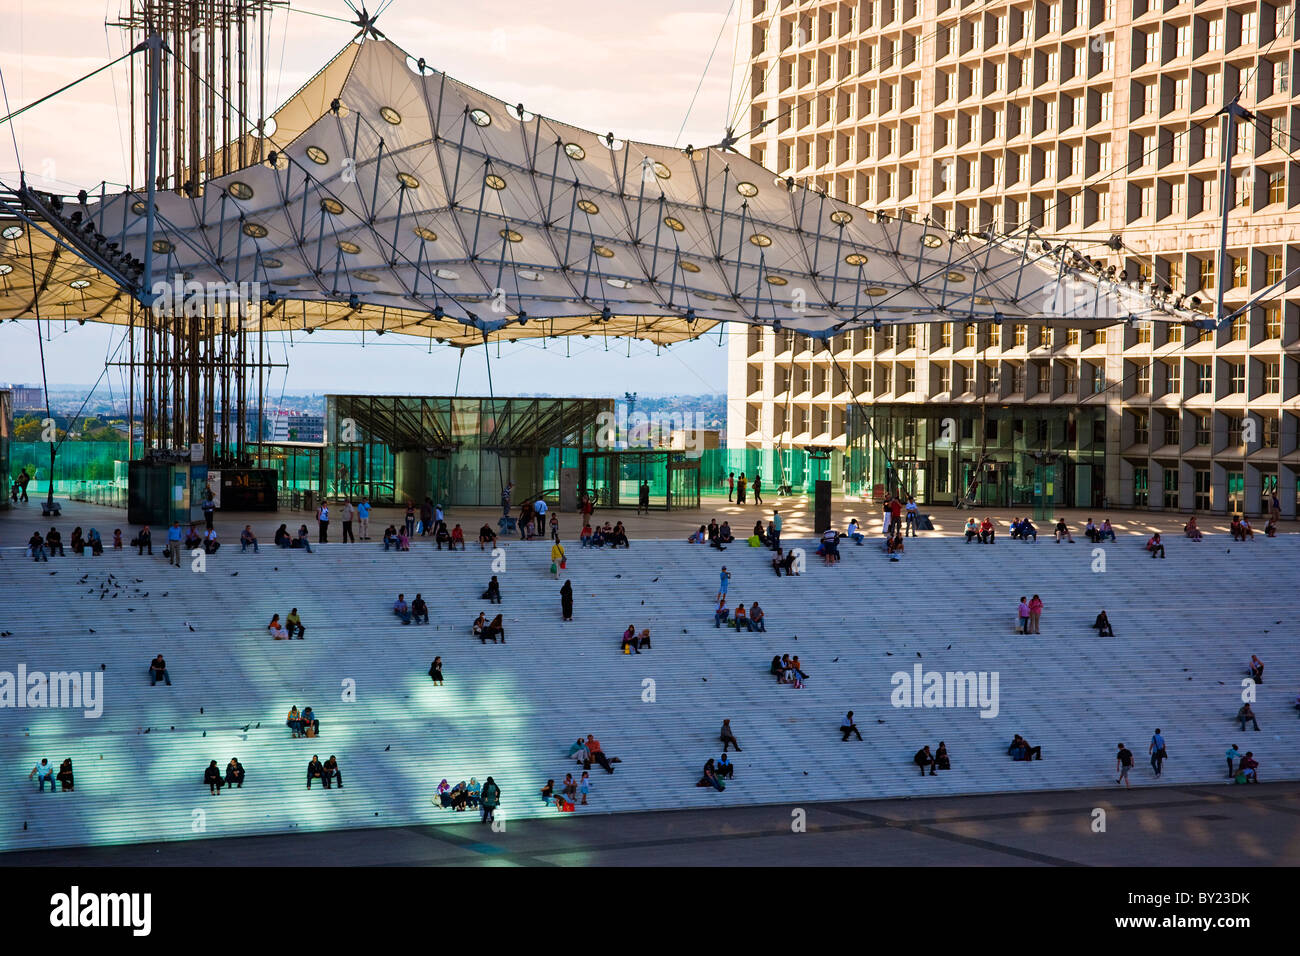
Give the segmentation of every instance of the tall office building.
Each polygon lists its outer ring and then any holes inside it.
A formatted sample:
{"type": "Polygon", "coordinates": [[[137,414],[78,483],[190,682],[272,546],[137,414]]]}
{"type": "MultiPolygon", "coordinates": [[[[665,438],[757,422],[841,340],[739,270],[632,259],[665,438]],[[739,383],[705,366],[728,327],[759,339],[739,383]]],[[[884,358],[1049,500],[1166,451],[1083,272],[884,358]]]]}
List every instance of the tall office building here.
{"type": "Polygon", "coordinates": [[[973,488],[979,503],[1060,505],[1258,513],[1276,488],[1284,516],[1297,514],[1300,407],[1300,192],[1300,103],[1292,88],[1300,51],[1294,6],[1253,0],[863,0],[854,3],[750,0],[741,127],[751,156],[778,174],[881,213],[929,220],[952,236],[963,230],[1037,235],[1116,268],[1116,276],[1169,288],[1212,312],[1221,285],[1226,314],[1267,290],[1260,302],[1215,330],[1121,322],[1084,330],[1038,325],[938,323],[846,333],[824,344],[770,329],[738,329],[730,336],[728,447],[829,447],[846,489],[869,494],[897,480],[920,501],[950,504],[973,488]],[[1230,155],[1232,197],[1225,262],[1219,262],[1223,168],[1230,155]],[[1249,114],[1225,143],[1220,108],[1235,96],[1249,114]]]}

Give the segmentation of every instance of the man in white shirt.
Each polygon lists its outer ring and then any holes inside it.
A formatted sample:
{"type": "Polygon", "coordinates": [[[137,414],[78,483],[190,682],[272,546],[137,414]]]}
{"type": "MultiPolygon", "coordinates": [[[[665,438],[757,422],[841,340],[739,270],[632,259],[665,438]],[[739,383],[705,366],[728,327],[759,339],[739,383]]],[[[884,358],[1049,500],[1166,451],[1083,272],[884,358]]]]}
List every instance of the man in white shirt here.
{"type": "Polygon", "coordinates": [[[905,506],[905,535],[916,536],[916,526],[918,514],[918,507],[913,497],[909,495],[908,499],[905,506]]]}
{"type": "Polygon", "coordinates": [[[543,498],[539,496],[534,503],[533,507],[536,517],[536,528],[539,535],[545,533],[545,516],[547,512],[547,505],[543,498]]]}
{"type": "Polygon", "coordinates": [[[319,530],[319,543],[327,543],[328,539],[329,509],[326,501],[323,500],[318,510],[317,515],[319,530]]]}

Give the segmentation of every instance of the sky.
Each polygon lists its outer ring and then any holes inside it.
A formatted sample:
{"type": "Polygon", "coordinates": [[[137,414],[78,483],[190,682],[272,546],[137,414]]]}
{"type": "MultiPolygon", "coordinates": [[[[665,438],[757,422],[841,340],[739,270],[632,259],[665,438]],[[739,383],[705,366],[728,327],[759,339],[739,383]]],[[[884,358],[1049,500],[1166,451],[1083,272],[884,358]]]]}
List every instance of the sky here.
{"type": "MultiPolygon", "coordinates": [[[[570,0],[548,3],[500,0],[491,4],[392,0],[377,25],[411,54],[475,87],[548,116],[618,137],[680,146],[717,143],[735,107],[736,19],[744,0],[658,0],[654,5],[626,0],[570,0]]],[[[725,353],[716,330],[708,339],[660,349],[643,342],[559,339],[490,348],[493,391],[591,395],[702,393],[726,391],[725,353]]],[[[0,128],[0,180],[15,182],[20,165],[35,186],[69,191],[128,180],[128,75],[124,63],[69,90],[0,128]]],[[[461,394],[487,393],[487,362],[481,348],[465,353],[396,335],[361,346],[356,335],[320,335],[276,342],[276,360],[289,363],[272,377],[278,387],[294,390],[429,394],[450,392],[460,366],[461,394]]],[[[120,56],[127,49],[123,32],[113,27],[129,0],[0,0],[0,62],[9,113],[120,56]]],[[[50,382],[94,383],[105,369],[106,358],[119,357],[123,331],[105,326],[56,325],[39,340],[32,322],[0,325],[0,382],[39,383],[42,344],[50,382]]],[[[268,99],[277,104],[303,84],[354,35],[355,28],[326,17],[353,18],[343,0],[294,0],[291,11],[273,17],[268,99]]],[[[108,373],[113,389],[126,389],[124,372],[114,366],[108,373]]]]}

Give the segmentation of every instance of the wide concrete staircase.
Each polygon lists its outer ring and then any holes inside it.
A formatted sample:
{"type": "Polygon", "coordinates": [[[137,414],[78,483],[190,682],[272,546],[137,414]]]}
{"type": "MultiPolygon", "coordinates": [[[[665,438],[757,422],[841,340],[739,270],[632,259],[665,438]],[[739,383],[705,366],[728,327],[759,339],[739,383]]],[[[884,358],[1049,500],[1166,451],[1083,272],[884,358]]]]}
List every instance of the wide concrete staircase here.
{"type": "Polygon", "coordinates": [[[228,544],[199,571],[128,551],[34,563],[13,547],[0,553],[0,671],[102,671],[103,711],[93,719],[74,709],[0,707],[0,850],[464,820],[430,803],[438,781],[493,777],[502,788],[506,820],[557,812],[535,796],[545,780],[581,770],[564,756],[576,736],[594,733],[620,762],[612,777],[593,765],[589,813],[735,804],[1086,787],[1113,783],[1115,743],[1125,741],[1138,757],[1135,783],[1154,785],[1145,757],[1152,728],[1162,727],[1170,754],[1161,784],[1225,784],[1227,745],[1255,751],[1264,780],[1300,779],[1296,709],[1299,538],[1246,542],[1211,535],[1199,544],[1171,538],[1167,560],[1150,559],[1135,536],[1102,546],[1000,541],[991,547],[933,535],[909,541],[904,561],[890,562],[876,547],[841,542],[842,563],[826,568],[810,551],[802,576],[775,578],[766,551],[735,544],[724,553],[673,541],[634,541],[630,550],[589,551],[570,544],[567,572],[576,592],[575,621],[561,622],[558,583],[549,576],[549,543],[508,541],[497,559],[505,603],[496,610],[480,599],[495,558],[477,549],[451,554],[420,542],[408,553],[384,552],[376,542],[246,554],[228,544]],[[919,664],[925,672],[997,672],[997,716],[982,717],[978,707],[894,707],[892,677],[919,664]],[[728,603],[759,601],[767,613],[767,634],[713,628],[712,609],[722,563],[732,571],[728,603]],[[741,741],[734,780],[723,793],[694,786],[705,760],[720,753],[716,734],[725,716],[741,741]],[[74,760],[75,793],[38,793],[26,772],[42,757],[74,760]],[[1251,653],[1267,662],[1255,707],[1262,730],[1240,732],[1234,719],[1251,653]],[[223,768],[233,755],[247,768],[245,788],[211,797],[200,778],[211,758],[223,768]],[[305,789],[305,767],[313,753],[339,757],[345,790],[305,789]],[[430,626],[402,626],[389,610],[398,591],[423,595],[433,611],[430,626]],[[1041,637],[1013,633],[1017,598],[1037,592],[1046,603],[1041,637]],[[272,641],[264,627],[272,614],[297,606],[307,626],[306,641],[272,641]],[[767,673],[772,655],[797,652],[810,678],[802,690],[779,684],[767,673]],[[483,646],[468,633],[478,611],[503,611],[508,644],[483,646]],[[319,739],[293,739],[283,721],[293,704],[313,706],[323,726],[319,739]],[[910,757],[943,739],[954,769],[922,779],[910,757]],[[653,650],[622,655],[618,639],[628,624],[652,628],[653,650]],[[1013,762],[1004,751],[1016,731],[1043,747],[1043,761],[1013,762]],[[173,685],[150,686],[146,666],[158,651],[166,657],[173,685]],[[842,742],[837,728],[844,710],[853,709],[865,741],[842,742]],[[1118,635],[1100,639],[1089,625],[1104,606],[1118,635]],[[446,686],[434,687],[426,673],[435,654],[443,657],[446,686]]]}

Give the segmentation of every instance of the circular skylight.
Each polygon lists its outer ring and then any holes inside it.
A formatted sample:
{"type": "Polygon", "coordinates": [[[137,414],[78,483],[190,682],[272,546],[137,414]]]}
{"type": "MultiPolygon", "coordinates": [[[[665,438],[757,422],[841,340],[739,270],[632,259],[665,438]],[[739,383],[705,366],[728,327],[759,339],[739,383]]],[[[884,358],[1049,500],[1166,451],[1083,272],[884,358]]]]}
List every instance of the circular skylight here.
{"type": "Polygon", "coordinates": [[[967,280],[966,274],[958,271],[949,271],[946,275],[947,281],[951,283],[961,283],[967,280]]]}
{"type": "Polygon", "coordinates": [[[13,270],[13,266],[7,263],[0,263],[0,276],[11,274],[13,270]]]}
{"type": "Polygon", "coordinates": [[[599,212],[598,206],[593,202],[586,199],[582,199],[577,202],[577,207],[586,213],[594,215],[599,212]]]}
{"type": "Polygon", "coordinates": [[[19,225],[10,225],[0,232],[0,236],[7,240],[13,240],[23,236],[23,227],[19,225]]]}
{"type": "Polygon", "coordinates": [[[874,297],[888,294],[888,289],[881,286],[870,286],[865,290],[868,295],[874,297]]]}
{"type": "Polygon", "coordinates": [[[845,210],[836,210],[830,214],[830,220],[837,225],[846,225],[852,221],[853,215],[849,212],[845,210]]]}
{"type": "Polygon", "coordinates": [[[343,253],[351,255],[359,254],[362,248],[357,244],[348,240],[339,240],[338,247],[343,253]]]}
{"type": "Polygon", "coordinates": [[[614,258],[614,252],[608,248],[597,244],[594,248],[595,254],[603,258],[614,258]]]}
{"type": "Polygon", "coordinates": [[[611,278],[606,280],[608,284],[616,288],[623,289],[632,288],[635,284],[625,279],[617,278],[611,278]]]}
{"type": "Polygon", "coordinates": [[[940,247],[944,244],[944,240],[942,236],[932,233],[928,233],[922,236],[921,243],[928,248],[936,248],[940,247]]]}
{"type": "Polygon", "coordinates": [[[426,227],[420,226],[416,226],[413,231],[418,237],[425,241],[434,241],[438,238],[436,233],[432,230],[426,227]]]}
{"type": "Polygon", "coordinates": [[[251,186],[243,182],[236,181],[230,183],[227,192],[234,198],[238,200],[249,200],[253,198],[254,192],[251,186]]]}
{"type": "Polygon", "coordinates": [[[497,190],[503,190],[506,185],[505,180],[496,174],[488,174],[485,179],[485,184],[490,188],[497,190]]]}
{"type": "Polygon", "coordinates": [[[402,187],[408,189],[417,189],[420,185],[420,181],[413,174],[406,172],[399,172],[397,175],[397,180],[402,187]]]}
{"type": "Polygon", "coordinates": [[[266,227],[258,223],[252,222],[246,222],[242,228],[243,233],[251,238],[258,239],[266,237],[268,233],[266,227]]]}
{"type": "Polygon", "coordinates": [[[332,215],[340,215],[346,210],[341,202],[331,197],[325,197],[320,202],[320,208],[325,212],[332,215]]]}
{"type": "Polygon", "coordinates": [[[699,273],[701,270],[699,266],[693,262],[682,260],[680,263],[682,270],[689,273],[699,273]]]}
{"type": "Polygon", "coordinates": [[[89,280],[85,279],[76,279],[69,282],[69,286],[74,289],[79,290],[85,289],[91,284],[89,280]]]}
{"type": "Polygon", "coordinates": [[[319,165],[326,165],[329,161],[328,155],[322,148],[315,146],[309,146],[306,150],[306,155],[309,160],[319,165]]]}
{"type": "Polygon", "coordinates": [[[776,286],[783,286],[788,284],[788,280],[782,276],[774,275],[770,275],[766,277],[766,281],[770,284],[776,286]]]}
{"type": "Polygon", "coordinates": [[[167,254],[173,251],[174,247],[172,243],[164,239],[158,239],[153,242],[152,248],[154,252],[160,254],[167,254]]]}
{"type": "Polygon", "coordinates": [[[469,112],[469,118],[477,127],[486,127],[492,124],[491,116],[485,111],[481,109],[475,109],[469,112]]]}
{"type": "Polygon", "coordinates": [[[378,275],[368,271],[358,271],[351,274],[356,278],[362,281],[369,282],[379,282],[380,278],[378,275]]]}
{"type": "Polygon", "coordinates": [[[758,193],[758,188],[753,182],[743,181],[736,184],[736,191],[741,195],[745,197],[755,197],[758,193]]]}
{"type": "Polygon", "coordinates": [[[866,264],[868,260],[867,256],[860,253],[851,253],[846,256],[844,261],[851,266],[859,267],[866,264]]]}
{"type": "Polygon", "coordinates": [[[663,163],[655,160],[652,164],[652,168],[655,174],[658,178],[666,180],[671,178],[671,170],[663,163]]]}
{"type": "Polygon", "coordinates": [[[764,234],[756,233],[750,236],[749,241],[756,246],[764,248],[769,247],[772,243],[771,238],[764,234]]]}
{"type": "Polygon", "coordinates": [[[543,277],[541,273],[535,270],[524,269],[516,270],[516,274],[519,278],[531,281],[542,281],[543,277]]]}
{"type": "Polygon", "coordinates": [[[435,270],[434,274],[437,278],[447,280],[456,280],[460,278],[459,273],[449,269],[439,268],[435,270]]]}
{"type": "Polygon", "coordinates": [[[132,212],[137,215],[143,215],[148,210],[145,202],[137,199],[130,207],[132,212]]]}
{"type": "Polygon", "coordinates": [[[564,147],[565,152],[571,159],[578,160],[583,160],[586,154],[584,148],[578,144],[574,143],[567,143],[564,147]]]}
{"type": "Polygon", "coordinates": [[[280,259],[272,257],[265,257],[260,261],[265,269],[278,269],[283,267],[283,263],[280,259]]]}
{"type": "Polygon", "coordinates": [[[518,232],[511,229],[500,229],[498,235],[510,242],[522,242],[523,236],[518,232]]]}
{"type": "Polygon", "coordinates": [[[669,216],[664,218],[663,222],[671,229],[678,232],[684,231],[685,225],[677,218],[669,216]]]}
{"type": "Polygon", "coordinates": [[[382,119],[391,125],[398,125],[403,121],[400,113],[391,107],[385,106],[380,109],[379,113],[382,119]]]}

